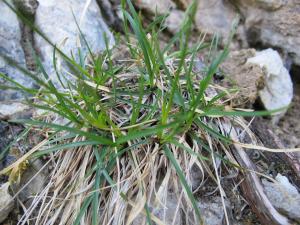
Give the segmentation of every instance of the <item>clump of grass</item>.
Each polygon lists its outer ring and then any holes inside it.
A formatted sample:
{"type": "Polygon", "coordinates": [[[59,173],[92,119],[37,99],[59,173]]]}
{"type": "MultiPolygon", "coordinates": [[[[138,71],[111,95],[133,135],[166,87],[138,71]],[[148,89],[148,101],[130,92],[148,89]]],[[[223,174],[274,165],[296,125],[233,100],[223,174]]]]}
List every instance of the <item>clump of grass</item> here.
{"type": "MultiPolygon", "coordinates": [[[[165,17],[158,17],[145,29],[138,14],[130,1],[122,0],[125,36],[119,43],[131,58],[118,60],[114,49],[107,48],[101,55],[96,55],[89,50],[87,56],[80,52],[79,62],[65,54],[31,24],[34,30],[44,37],[54,48],[53,64],[60,82],[60,89],[50,78],[37,56],[36,60],[41,76],[22,70],[41,87],[37,90],[22,86],[3,74],[0,75],[13,84],[9,88],[21,90],[33,96],[27,103],[36,108],[43,110],[47,113],[35,120],[20,120],[15,122],[41,128],[47,133],[48,138],[30,151],[20,160],[3,172],[11,173],[12,169],[29,159],[35,159],[45,155],[50,155],[55,163],[45,189],[35,197],[33,203],[21,219],[20,225],[33,219],[38,224],[129,224],[137,218],[142,218],[149,224],[164,224],[164,219],[155,215],[155,209],[166,209],[165,205],[167,201],[169,189],[173,190],[178,200],[178,206],[184,213],[188,224],[202,224],[203,220],[191,187],[192,180],[191,170],[195,165],[201,171],[206,170],[219,187],[221,197],[224,198],[215,161],[218,157],[224,162],[236,166],[235,161],[224,158],[224,152],[232,141],[221,133],[220,125],[223,117],[233,118],[237,116],[254,116],[253,112],[236,111],[227,108],[223,101],[228,92],[219,90],[210,83],[218,67],[227,56],[229,41],[222,51],[216,51],[219,41],[215,37],[211,44],[205,43],[203,38],[197,43],[190,45],[189,39],[197,6],[195,0],[189,7],[179,33],[173,37],[165,47],[161,47],[159,36],[164,28],[162,24],[165,17]],[[56,68],[56,56],[62,57],[68,64],[72,81],[65,79],[56,68]],[[200,72],[194,70],[200,51],[210,51],[209,65],[200,72]],[[55,123],[55,117],[64,122],[55,123]],[[39,213],[32,219],[34,210],[39,213]],[[173,46],[179,46],[175,51],[173,46]]],[[[26,19],[16,12],[27,24],[26,19]]],[[[85,41],[84,36],[81,32],[81,38],[85,41]]],[[[180,210],[173,213],[178,214],[180,210]]]]}

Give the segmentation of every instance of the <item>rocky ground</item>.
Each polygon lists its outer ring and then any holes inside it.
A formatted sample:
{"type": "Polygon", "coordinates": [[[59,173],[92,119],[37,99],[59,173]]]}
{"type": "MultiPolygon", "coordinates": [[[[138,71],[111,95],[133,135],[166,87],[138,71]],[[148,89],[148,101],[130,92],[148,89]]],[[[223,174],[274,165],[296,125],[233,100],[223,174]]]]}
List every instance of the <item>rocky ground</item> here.
{"type": "MultiPolygon", "coordinates": [[[[206,40],[211,40],[214,34],[219,33],[223,45],[229,37],[233,22],[238,15],[239,19],[237,32],[230,46],[231,52],[220,68],[220,76],[215,77],[215,84],[223,87],[239,89],[234,100],[229,103],[229,107],[273,110],[290,105],[285,111],[274,116],[254,119],[249,118],[250,127],[264,146],[272,148],[300,148],[300,140],[300,4],[298,0],[262,0],[258,1],[246,0],[200,0],[195,19],[193,38],[197,39],[200,33],[207,33],[206,40]]],[[[197,196],[199,207],[203,212],[206,225],[226,224],[226,216],[231,224],[300,224],[300,153],[268,153],[253,151],[248,157],[256,171],[273,177],[276,183],[263,178],[258,180],[246,177],[243,185],[237,171],[228,169],[221,181],[226,197],[226,214],[215,184],[212,180],[204,178],[200,171],[195,170],[194,188],[198,189],[197,196]],[[257,197],[251,188],[261,188],[261,198],[266,197],[267,203],[257,197]],[[269,217],[274,212],[274,218],[269,217]]],[[[122,32],[122,21],[120,15],[120,2],[116,0],[93,0],[89,1],[73,0],[48,1],[26,0],[9,0],[8,3],[13,4],[29,21],[33,21],[42,33],[69,55],[73,54],[78,60],[78,30],[75,19],[90,46],[92,52],[99,53],[107,46],[115,45],[115,32],[122,32]],[[106,34],[107,44],[102,37],[106,34]]],[[[34,49],[42,61],[45,70],[49,73],[57,88],[62,87],[53,70],[53,47],[29,26],[18,18],[14,12],[2,1],[0,1],[0,71],[28,88],[37,86],[21,72],[15,69],[16,66],[23,67],[33,72],[37,69],[34,49]],[[14,65],[7,63],[7,57],[14,59],[14,65]]],[[[20,102],[25,96],[19,91],[0,89],[0,152],[1,156],[0,171],[19,158],[35,144],[40,134],[30,132],[23,135],[18,143],[13,143],[14,139],[24,131],[22,126],[9,123],[9,119],[29,118],[35,111],[20,102]]],[[[19,186],[9,188],[6,177],[0,177],[0,224],[15,224],[24,211],[31,203],[30,199],[46,185],[48,169],[43,167],[43,161],[36,161],[28,167],[19,186]],[[32,178],[32,182],[23,189],[22,185],[32,178]],[[38,170],[43,170],[37,177],[32,177],[38,170]]],[[[134,0],[136,8],[141,10],[141,14],[146,24],[152,20],[155,14],[162,15],[168,12],[169,16],[165,22],[167,29],[163,38],[166,42],[177,32],[184,17],[184,11],[192,0],[134,0]]],[[[177,214],[178,218],[173,219],[173,211],[177,210],[176,198],[172,197],[174,193],[169,193],[170,197],[167,204],[167,224],[190,224],[181,212],[177,214]]],[[[66,62],[59,58],[57,65],[63,68],[66,62]]],[[[162,217],[161,209],[157,208],[155,213],[158,217],[162,217]]],[[[1,78],[0,85],[7,85],[1,78]]],[[[67,71],[62,71],[69,79],[67,71]]],[[[142,224],[137,219],[134,224],[142,224]]],[[[85,52],[89,50],[84,46],[85,52]]]]}

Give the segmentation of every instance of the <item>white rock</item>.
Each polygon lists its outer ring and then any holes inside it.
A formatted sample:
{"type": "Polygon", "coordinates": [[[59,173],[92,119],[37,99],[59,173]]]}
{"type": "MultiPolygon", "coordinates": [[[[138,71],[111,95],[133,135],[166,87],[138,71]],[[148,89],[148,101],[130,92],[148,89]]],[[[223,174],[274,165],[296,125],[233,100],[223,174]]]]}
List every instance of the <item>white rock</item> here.
{"type": "MultiPolygon", "coordinates": [[[[80,33],[75,21],[77,21],[81,30],[85,37],[85,38],[93,53],[99,53],[105,49],[106,47],[104,35],[106,35],[108,41],[108,45],[110,46],[114,45],[114,39],[112,34],[103,20],[101,14],[99,7],[95,0],[88,1],[76,0],[39,0],[39,5],[36,12],[36,26],[44,33],[47,38],[67,55],[71,57],[71,51],[78,60],[78,48],[80,47],[84,56],[88,51],[84,41],[80,39],[80,33]]],[[[46,71],[57,86],[60,87],[56,74],[53,67],[53,47],[46,42],[39,34],[35,33],[34,35],[36,48],[40,51],[44,66],[46,71]]],[[[62,63],[63,71],[66,71],[66,65],[62,63]]],[[[66,80],[70,80],[70,76],[67,76],[66,80]]],[[[58,62],[59,65],[62,64],[58,62]]]]}
{"type": "Polygon", "coordinates": [[[262,181],[266,194],[270,200],[271,202],[277,210],[286,215],[290,218],[299,222],[300,222],[300,195],[296,188],[289,182],[287,177],[283,176],[279,174],[275,177],[278,182],[274,183],[268,181],[264,179],[262,181]]]}
{"type": "MultiPolygon", "coordinates": [[[[260,67],[265,69],[265,87],[259,93],[260,98],[262,102],[267,110],[273,110],[281,108],[286,107],[291,103],[293,96],[293,85],[291,80],[290,75],[286,68],[284,66],[282,60],[277,51],[272,49],[268,49],[256,53],[254,57],[248,59],[247,62],[252,64],[259,65],[260,67]]],[[[284,112],[280,112],[281,116],[284,112]]]]}
{"type": "Polygon", "coordinates": [[[294,195],[299,195],[299,194],[295,186],[292,185],[289,181],[287,177],[283,176],[280,174],[278,174],[275,179],[291,194],[294,195]]]}
{"type": "Polygon", "coordinates": [[[0,223],[2,223],[7,217],[9,213],[13,210],[14,202],[12,196],[8,193],[9,183],[5,183],[0,186],[0,223]]]}

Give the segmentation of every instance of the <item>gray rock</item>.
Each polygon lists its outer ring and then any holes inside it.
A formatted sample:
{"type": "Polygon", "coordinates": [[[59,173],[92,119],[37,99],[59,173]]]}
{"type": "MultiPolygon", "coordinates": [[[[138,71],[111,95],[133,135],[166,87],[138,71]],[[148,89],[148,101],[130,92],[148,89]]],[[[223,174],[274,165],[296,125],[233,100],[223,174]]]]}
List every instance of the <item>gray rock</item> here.
{"type": "MultiPolygon", "coordinates": [[[[257,52],[255,56],[247,60],[247,63],[257,65],[264,69],[265,69],[265,86],[259,93],[260,98],[262,102],[267,110],[273,110],[281,108],[286,107],[291,103],[293,96],[293,85],[289,73],[283,64],[282,60],[277,51],[272,49],[268,49],[260,52],[257,52]]],[[[284,111],[279,114],[283,115],[284,111]]]]}
{"type": "Polygon", "coordinates": [[[199,200],[198,205],[199,208],[201,213],[202,213],[202,217],[204,221],[204,224],[209,225],[222,225],[225,216],[222,203],[221,197],[211,197],[208,199],[203,199],[199,200]]]}
{"type": "MultiPolygon", "coordinates": [[[[158,196],[159,200],[153,201],[152,201],[150,205],[148,205],[149,209],[153,215],[160,219],[165,225],[169,225],[176,224],[181,225],[182,223],[182,213],[180,207],[177,211],[177,207],[180,203],[175,193],[168,191],[165,195],[161,195],[163,194],[158,192],[158,196]]],[[[146,217],[141,215],[140,215],[133,221],[132,225],[135,225],[146,224],[146,217]]]]}
{"type": "Polygon", "coordinates": [[[276,177],[277,182],[275,183],[268,181],[264,179],[262,181],[266,194],[275,208],[282,213],[288,216],[289,218],[297,221],[300,222],[300,195],[296,188],[289,182],[287,177],[283,176],[279,173],[276,177]]]}
{"type": "Polygon", "coordinates": [[[240,0],[236,2],[237,6],[245,19],[245,27],[249,42],[253,44],[260,43],[266,46],[270,46],[278,48],[292,59],[294,64],[300,65],[300,37],[299,39],[300,31],[300,6],[299,1],[287,0],[262,0],[258,1],[248,0],[240,0]]]}
{"type": "Polygon", "coordinates": [[[26,15],[28,15],[33,16],[35,13],[38,6],[38,1],[36,0],[13,0],[14,3],[19,10],[26,15]]]}
{"type": "Polygon", "coordinates": [[[198,8],[196,15],[195,21],[197,29],[210,35],[217,33],[226,38],[227,38],[229,34],[232,27],[232,23],[235,17],[236,17],[236,13],[232,6],[223,1],[200,0],[198,8]]]}
{"type": "MultiPolygon", "coordinates": [[[[211,196],[207,197],[201,197],[197,198],[197,205],[201,214],[201,217],[203,221],[203,224],[208,225],[223,225],[225,220],[225,214],[223,208],[222,201],[221,197],[217,196],[211,196]]],[[[191,213],[190,212],[188,217],[187,215],[183,224],[198,224],[195,220],[194,215],[193,217],[191,213]]],[[[228,207],[228,204],[225,200],[226,207],[228,207]]]]}
{"type": "MultiPolygon", "coordinates": [[[[14,12],[1,1],[0,2],[0,63],[0,72],[13,79],[19,83],[27,87],[33,87],[33,83],[30,78],[29,78],[21,72],[14,66],[8,63],[3,56],[9,57],[9,58],[14,60],[16,64],[24,68],[26,68],[24,53],[22,47],[20,43],[21,39],[21,31],[19,25],[18,19],[14,12]]],[[[0,90],[0,101],[14,99],[22,98],[23,94],[19,91],[9,90],[0,90]]],[[[0,77],[0,85],[12,85],[7,82],[0,77]]],[[[7,1],[11,4],[11,1],[7,1]]]]}
{"type": "Polygon", "coordinates": [[[40,171],[39,170],[44,166],[44,162],[42,160],[38,159],[34,161],[31,161],[29,166],[22,175],[21,179],[19,184],[17,183],[12,186],[13,190],[17,193],[21,188],[22,190],[18,196],[21,201],[26,204],[27,207],[29,207],[33,200],[32,196],[34,196],[40,193],[43,189],[45,187],[48,174],[48,168],[46,167],[40,171]]]}
{"type": "Polygon", "coordinates": [[[160,15],[168,13],[170,10],[171,9],[175,8],[175,6],[176,6],[174,2],[170,0],[134,0],[135,5],[141,9],[145,10],[148,12],[152,14],[156,14],[160,15]]]}
{"type": "MultiPolygon", "coordinates": [[[[48,39],[65,53],[66,55],[71,56],[71,52],[78,60],[78,47],[82,48],[81,50],[84,56],[88,52],[84,41],[79,39],[79,31],[74,18],[76,18],[80,28],[84,35],[93,53],[98,53],[106,49],[105,44],[104,33],[107,37],[109,46],[114,45],[114,39],[106,24],[104,22],[101,16],[100,10],[95,0],[90,1],[72,0],[62,0],[58,1],[52,0],[40,0],[36,13],[35,19],[37,27],[41,30],[48,39]],[[74,17],[73,16],[72,11],[74,13],[74,17]]],[[[46,71],[57,86],[60,87],[60,86],[53,67],[53,47],[44,40],[39,34],[35,33],[34,36],[35,42],[35,46],[39,51],[46,71]]],[[[61,58],[57,56],[59,66],[62,62],[61,58]]],[[[64,76],[65,74],[66,66],[63,64],[64,76]]],[[[68,75],[67,80],[72,79],[68,75]]]]}
{"type": "Polygon", "coordinates": [[[13,210],[14,202],[12,197],[8,192],[9,184],[8,182],[3,184],[0,187],[0,223],[2,223],[7,217],[9,213],[13,210]]]}
{"type": "Polygon", "coordinates": [[[184,12],[179,10],[171,10],[169,16],[167,17],[165,21],[165,26],[166,24],[167,28],[171,33],[176,34],[179,30],[183,21],[184,17],[184,12]]]}
{"type": "Polygon", "coordinates": [[[9,102],[2,102],[0,105],[0,119],[21,119],[30,118],[33,112],[33,111],[29,106],[19,102],[7,101],[9,102]]]}
{"type": "Polygon", "coordinates": [[[201,170],[199,166],[195,164],[191,167],[190,172],[190,184],[191,186],[193,191],[197,190],[200,186],[200,185],[203,181],[205,176],[204,171],[205,170],[201,170]]]}

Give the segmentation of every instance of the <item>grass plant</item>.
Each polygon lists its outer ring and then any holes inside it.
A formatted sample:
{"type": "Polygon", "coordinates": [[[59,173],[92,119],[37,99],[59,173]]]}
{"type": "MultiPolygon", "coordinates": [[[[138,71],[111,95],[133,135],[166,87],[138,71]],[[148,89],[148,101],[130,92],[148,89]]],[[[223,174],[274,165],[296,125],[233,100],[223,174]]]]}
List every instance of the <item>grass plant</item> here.
{"type": "Polygon", "coordinates": [[[56,75],[48,74],[39,58],[35,57],[39,69],[36,74],[19,67],[11,59],[7,60],[34,80],[41,88],[31,89],[17,83],[4,74],[0,74],[2,78],[7,80],[11,85],[1,87],[17,89],[30,94],[26,103],[45,112],[33,119],[10,121],[44,131],[47,138],[14,164],[2,172],[16,178],[17,169],[24,161],[37,159],[46,155],[53,159],[53,167],[44,190],[35,197],[31,205],[20,220],[20,225],[33,220],[38,224],[129,224],[138,219],[148,224],[165,224],[165,216],[158,216],[158,211],[163,211],[162,215],[166,215],[168,198],[174,193],[178,203],[178,207],[173,216],[176,225],[176,214],[184,213],[187,224],[203,224],[203,219],[195,197],[196,190],[192,190],[192,169],[195,167],[204,174],[208,174],[219,188],[221,197],[225,198],[220,182],[220,165],[216,165],[217,158],[223,164],[239,168],[228,150],[232,140],[222,132],[222,122],[227,121],[239,121],[240,116],[266,115],[271,112],[238,111],[228,107],[223,99],[230,101],[230,92],[220,91],[212,82],[213,76],[228,54],[230,41],[234,33],[234,28],[226,45],[222,50],[218,50],[218,38],[214,38],[213,43],[205,43],[203,34],[197,43],[190,43],[190,35],[193,30],[193,20],[197,7],[197,0],[193,2],[187,10],[179,32],[163,48],[159,38],[164,29],[163,23],[165,16],[159,16],[145,29],[138,14],[130,0],[122,0],[125,36],[120,38],[114,48],[107,48],[100,54],[93,54],[79,27],[79,34],[87,51],[79,50],[72,58],[58,48],[23,16],[11,6],[21,19],[28,24],[53,47],[53,66],[56,75]],[[195,71],[195,65],[199,59],[198,55],[205,51],[211,51],[207,66],[201,71],[195,71]],[[65,61],[69,72],[63,75],[56,64],[58,56],[65,61]],[[53,82],[53,76],[57,76],[59,82],[53,82]],[[122,58],[128,54],[130,58],[122,58]]]}

